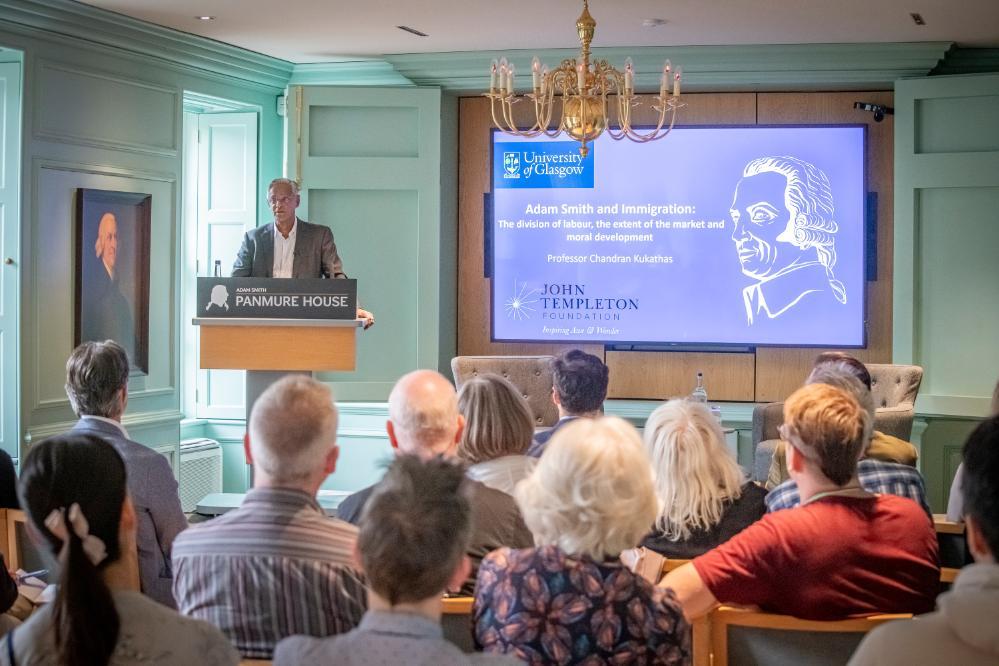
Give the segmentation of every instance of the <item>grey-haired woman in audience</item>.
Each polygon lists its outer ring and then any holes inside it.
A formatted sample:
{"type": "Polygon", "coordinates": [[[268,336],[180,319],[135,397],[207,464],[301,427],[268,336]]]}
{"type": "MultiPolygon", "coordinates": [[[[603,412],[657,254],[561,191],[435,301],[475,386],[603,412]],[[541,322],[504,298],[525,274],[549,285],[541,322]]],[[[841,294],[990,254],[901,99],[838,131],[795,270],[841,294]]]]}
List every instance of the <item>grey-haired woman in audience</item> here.
{"type": "Polygon", "coordinates": [[[762,517],[766,511],[765,502],[766,491],[748,480],[725,444],[721,427],[705,405],[684,400],[672,400],[657,408],[648,418],[644,431],[645,447],[651,459],[659,508],[653,529],[641,545],[669,558],[690,559],[718,546],[762,517]]]}
{"type": "Polygon", "coordinates": [[[537,545],[527,549],[501,548],[487,555],[478,572],[473,617],[476,642],[487,652],[509,654],[532,665],[551,664],[599,663],[680,665],[690,663],[690,631],[671,589],[657,588],[625,567],[618,558],[623,550],[634,547],[656,515],[651,471],[638,434],[632,426],[617,417],[578,419],[563,427],[552,437],[532,474],[517,486],[514,495],[537,545]]]}
{"type": "Polygon", "coordinates": [[[22,666],[47,665],[70,666],[121,666],[143,664],[187,666],[191,664],[238,665],[239,655],[218,630],[203,622],[183,617],[141,594],[136,543],[136,513],[126,490],[125,464],[112,445],[92,435],[64,435],[51,438],[34,445],[25,459],[19,485],[20,502],[28,517],[31,530],[58,561],[61,572],[56,599],[33,614],[26,623],[10,632],[0,645],[0,664],[22,666]]]}
{"type": "Polygon", "coordinates": [[[536,463],[536,459],[525,455],[532,441],[534,430],[528,402],[509,381],[495,374],[482,374],[467,381],[462,385],[458,398],[458,410],[466,421],[457,452],[459,457],[470,465],[467,476],[501,492],[512,494],[514,486],[528,475],[536,463]]]}

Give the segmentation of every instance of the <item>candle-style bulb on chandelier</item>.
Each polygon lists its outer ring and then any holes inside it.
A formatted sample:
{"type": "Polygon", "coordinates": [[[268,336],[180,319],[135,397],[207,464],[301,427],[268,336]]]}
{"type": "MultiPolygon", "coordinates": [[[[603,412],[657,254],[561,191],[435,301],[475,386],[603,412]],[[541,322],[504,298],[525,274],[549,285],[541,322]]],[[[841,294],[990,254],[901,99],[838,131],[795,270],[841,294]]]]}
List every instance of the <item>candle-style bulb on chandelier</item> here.
{"type": "Polygon", "coordinates": [[[588,0],[583,0],[583,11],[576,23],[582,51],[577,59],[565,59],[557,68],[550,70],[535,57],[531,67],[532,92],[517,97],[514,65],[505,59],[492,61],[489,92],[485,94],[490,100],[494,125],[504,133],[525,137],[549,136],[555,137],[564,132],[580,143],[580,154],[585,157],[589,150],[587,146],[605,131],[616,141],[625,138],[641,143],[664,138],[673,128],[680,101],[681,68],[672,69],[669,59],[665,62],[660,79],[659,95],[652,100],[652,109],[659,117],[653,126],[641,132],[632,127],[632,109],[640,104],[634,91],[635,69],[631,58],[626,59],[623,73],[603,60],[590,61],[590,47],[597,24],[588,11],[588,0]],[[527,128],[518,127],[514,121],[513,105],[524,100],[532,101],[535,111],[533,125],[527,128]],[[556,126],[551,123],[556,96],[560,97],[561,115],[556,126]],[[616,111],[616,127],[609,122],[609,110],[612,106],[616,111]]]}

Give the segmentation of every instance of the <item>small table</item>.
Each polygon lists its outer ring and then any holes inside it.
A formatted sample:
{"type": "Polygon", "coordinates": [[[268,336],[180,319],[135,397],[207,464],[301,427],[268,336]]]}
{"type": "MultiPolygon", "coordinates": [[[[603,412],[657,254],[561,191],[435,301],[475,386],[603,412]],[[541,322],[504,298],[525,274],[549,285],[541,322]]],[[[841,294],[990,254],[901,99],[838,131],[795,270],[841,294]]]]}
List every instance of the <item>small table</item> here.
{"type": "MultiPolygon", "coordinates": [[[[202,515],[214,517],[221,515],[240,506],[246,495],[245,493],[212,493],[207,495],[198,502],[195,512],[202,515]]],[[[337,508],[342,501],[353,493],[352,491],[320,490],[317,495],[317,499],[327,516],[335,518],[337,508]]]]}

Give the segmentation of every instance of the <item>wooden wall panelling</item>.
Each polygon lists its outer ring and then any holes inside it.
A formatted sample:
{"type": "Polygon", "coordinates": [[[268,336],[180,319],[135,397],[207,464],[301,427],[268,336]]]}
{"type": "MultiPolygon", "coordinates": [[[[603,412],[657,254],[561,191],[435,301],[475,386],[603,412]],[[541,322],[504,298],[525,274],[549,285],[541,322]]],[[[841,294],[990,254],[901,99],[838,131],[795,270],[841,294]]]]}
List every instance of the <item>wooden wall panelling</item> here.
{"type": "Polygon", "coordinates": [[[635,351],[618,352],[608,351],[606,361],[610,369],[610,383],[608,392],[609,396],[626,396],[630,398],[662,400],[689,395],[694,387],[698,370],[704,373],[706,390],[711,401],[752,401],[754,397],[754,355],[750,353],[639,352],[635,351]]]}
{"type": "MultiPolygon", "coordinates": [[[[758,124],[827,124],[866,123],[868,127],[867,138],[867,190],[878,193],[877,259],[877,281],[867,283],[867,349],[845,350],[866,362],[890,364],[892,352],[893,196],[893,117],[889,115],[880,123],[874,123],[872,114],[854,109],[853,103],[859,100],[891,106],[894,100],[892,92],[846,92],[842,93],[762,93],[758,95],[758,124]]],[[[822,349],[759,347],[756,353],[756,400],[762,402],[782,400],[800,385],[809,372],[815,357],[822,349]]]]}

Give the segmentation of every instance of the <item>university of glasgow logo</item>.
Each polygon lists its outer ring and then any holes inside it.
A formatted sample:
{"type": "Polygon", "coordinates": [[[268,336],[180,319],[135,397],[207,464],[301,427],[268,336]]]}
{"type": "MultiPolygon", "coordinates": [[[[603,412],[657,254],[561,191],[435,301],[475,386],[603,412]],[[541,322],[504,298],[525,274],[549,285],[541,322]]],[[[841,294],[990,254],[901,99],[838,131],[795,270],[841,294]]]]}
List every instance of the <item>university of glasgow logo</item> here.
{"type": "Polygon", "coordinates": [[[520,160],[520,152],[504,152],[504,157],[503,161],[504,169],[504,178],[511,179],[516,179],[520,178],[521,161],[520,160]]]}

